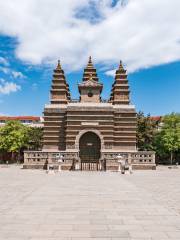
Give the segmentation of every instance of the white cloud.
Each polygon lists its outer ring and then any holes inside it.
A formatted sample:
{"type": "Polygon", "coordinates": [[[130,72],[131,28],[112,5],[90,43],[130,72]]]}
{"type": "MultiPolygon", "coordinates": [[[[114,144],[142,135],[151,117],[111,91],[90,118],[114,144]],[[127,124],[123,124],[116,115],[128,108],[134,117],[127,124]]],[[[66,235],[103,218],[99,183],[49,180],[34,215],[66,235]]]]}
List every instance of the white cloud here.
{"type": "Polygon", "coordinates": [[[16,91],[21,90],[21,86],[16,84],[16,83],[4,81],[3,82],[1,78],[0,87],[0,94],[10,94],[12,92],[18,92],[16,91]]]}
{"type": "Polygon", "coordinates": [[[5,66],[9,66],[9,62],[7,61],[8,60],[3,57],[0,57],[0,64],[5,66]]]}
{"type": "Polygon", "coordinates": [[[4,84],[5,83],[5,79],[1,78],[0,79],[0,83],[4,84]]]}
{"type": "Polygon", "coordinates": [[[0,32],[18,38],[18,45],[16,51],[17,57],[32,64],[49,63],[53,62],[59,58],[62,60],[62,65],[69,69],[78,69],[86,63],[88,55],[92,55],[96,63],[103,63],[109,67],[116,63],[121,59],[125,62],[129,71],[134,71],[139,69],[180,60],[180,13],[179,15],[180,4],[179,0],[130,0],[123,8],[119,0],[115,7],[111,7],[112,0],[68,0],[64,1],[52,0],[28,0],[24,1],[20,0],[0,0],[0,32]],[[94,8],[91,7],[94,3],[94,8]]]}
{"type": "Polygon", "coordinates": [[[9,74],[10,70],[10,69],[6,67],[0,66],[0,71],[4,73],[5,74],[9,74]]]}
{"type": "Polygon", "coordinates": [[[33,83],[31,87],[32,90],[35,91],[38,89],[38,84],[37,83],[33,83]]]}
{"type": "Polygon", "coordinates": [[[25,78],[26,76],[21,72],[12,70],[14,71],[11,72],[13,77],[16,78],[25,78]]]}
{"type": "Polygon", "coordinates": [[[22,79],[26,78],[26,77],[22,72],[18,71],[16,71],[8,67],[6,67],[0,66],[0,72],[2,72],[7,75],[10,75],[12,78],[17,79],[17,78],[22,79]]]}
{"type": "Polygon", "coordinates": [[[113,70],[109,70],[104,73],[108,76],[110,76],[114,77],[115,76],[115,72],[116,70],[114,68],[113,70]]]}

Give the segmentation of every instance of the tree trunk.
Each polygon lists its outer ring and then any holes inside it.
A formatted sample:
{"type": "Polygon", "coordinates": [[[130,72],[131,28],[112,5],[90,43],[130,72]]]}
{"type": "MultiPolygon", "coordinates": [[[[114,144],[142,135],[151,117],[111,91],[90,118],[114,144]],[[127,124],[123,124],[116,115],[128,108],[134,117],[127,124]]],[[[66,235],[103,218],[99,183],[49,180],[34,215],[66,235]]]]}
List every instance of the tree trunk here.
{"type": "Polygon", "coordinates": [[[14,152],[11,152],[11,164],[14,160],[14,152]]]}
{"type": "Polygon", "coordinates": [[[171,150],[170,162],[171,160],[171,166],[173,163],[173,152],[171,150]]]}
{"type": "Polygon", "coordinates": [[[20,150],[18,151],[17,164],[21,163],[20,162],[20,150]]]}

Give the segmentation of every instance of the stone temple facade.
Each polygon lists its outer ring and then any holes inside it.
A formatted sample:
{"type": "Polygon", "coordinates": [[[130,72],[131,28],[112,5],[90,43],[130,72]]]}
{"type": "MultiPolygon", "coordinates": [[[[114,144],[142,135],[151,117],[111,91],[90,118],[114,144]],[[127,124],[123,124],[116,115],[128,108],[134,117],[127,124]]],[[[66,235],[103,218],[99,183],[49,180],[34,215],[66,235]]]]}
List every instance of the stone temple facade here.
{"type": "Polygon", "coordinates": [[[49,164],[57,168],[60,163],[59,159],[61,159],[61,168],[65,170],[117,170],[119,165],[117,156],[119,155],[130,163],[134,169],[155,169],[155,156],[154,152],[138,152],[136,146],[136,111],[134,106],[130,102],[130,93],[126,70],[124,68],[121,61],[115,75],[115,79],[112,88],[109,100],[105,101],[101,100],[101,93],[104,85],[100,82],[95,68],[90,57],[87,65],[84,70],[82,82],[78,86],[80,96],[78,100],[72,100],[70,94],[69,86],[66,80],[64,72],[59,62],[53,74],[53,78],[50,93],[51,93],[50,104],[45,105],[44,112],[44,126],[43,147],[42,151],[26,151],[24,154],[24,168],[46,168],[49,164]]]}

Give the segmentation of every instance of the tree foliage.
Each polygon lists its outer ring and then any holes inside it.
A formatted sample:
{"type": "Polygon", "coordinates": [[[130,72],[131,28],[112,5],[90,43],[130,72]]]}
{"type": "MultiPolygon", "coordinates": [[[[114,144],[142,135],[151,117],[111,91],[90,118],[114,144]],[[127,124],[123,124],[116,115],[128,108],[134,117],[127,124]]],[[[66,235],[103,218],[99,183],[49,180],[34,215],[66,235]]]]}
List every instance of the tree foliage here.
{"type": "Polygon", "coordinates": [[[163,117],[163,121],[162,122],[163,124],[160,132],[157,134],[155,142],[156,144],[156,149],[158,152],[161,148],[161,152],[164,153],[169,153],[170,157],[170,161],[172,165],[173,160],[173,156],[175,152],[179,152],[180,150],[180,114],[177,114],[173,113],[163,117]]]}
{"type": "Polygon", "coordinates": [[[153,140],[158,128],[158,121],[153,120],[150,115],[146,116],[145,116],[143,112],[139,112],[137,115],[137,145],[138,149],[143,151],[144,150],[153,150],[154,148],[153,144],[153,140]]]}
{"type": "Polygon", "coordinates": [[[23,125],[21,122],[17,121],[7,121],[5,125],[4,126],[0,128],[0,151],[3,153],[11,153],[11,160],[14,160],[15,153],[18,153],[18,160],[21,152],[22,155],[24,149],[39,150],[42,146],[42,128],[35,128],[23,125]]]}
{"type": "Polygon", "coordinates": [[[27,147],[28,141],[28,129],[22,124],[18,121],[8,121],[4,126],[0,128],[0,149],[7,152],[19,152],[22,147],[27,147]]]}
{"type": "Polygon", "coordinates": [[[42,148],[42,141],[43,133],[43,129],[38,127],[39,128],[35,127],[29,127],[28,136],[28,148],[32,150],[38,150],[42,148]]]}
{"type": "Polygon", "coordinates": [[[154,119],[149,116],[151,115],[145,116],[143,112],[139,112],[137,115],[137,145],[139,150],[154,150],[156,153],[156,158],[160,160],[162,161],[160,162],[165,162],[165,160],[170,158],[170,161],[172,164],[173,160],[173,156],[177,156],[180,152],[180,114],[173,113],[168,115],[164,116],[160,122],[158,121],[152,120],[154,119]]]}

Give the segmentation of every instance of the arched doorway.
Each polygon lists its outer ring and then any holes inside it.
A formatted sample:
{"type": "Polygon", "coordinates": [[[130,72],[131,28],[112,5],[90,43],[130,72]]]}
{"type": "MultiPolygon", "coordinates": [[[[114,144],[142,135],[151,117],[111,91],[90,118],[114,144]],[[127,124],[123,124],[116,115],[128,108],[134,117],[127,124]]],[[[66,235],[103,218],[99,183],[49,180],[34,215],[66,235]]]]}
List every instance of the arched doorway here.
{"type": "Polygon", "coordinates": [[[101,147],[101,142],[99,136],[93,132],[85,132],[81,137],[79,141],[79,156],[81,160],[81,170],[99,170],[99,163],[101,147]]]}

